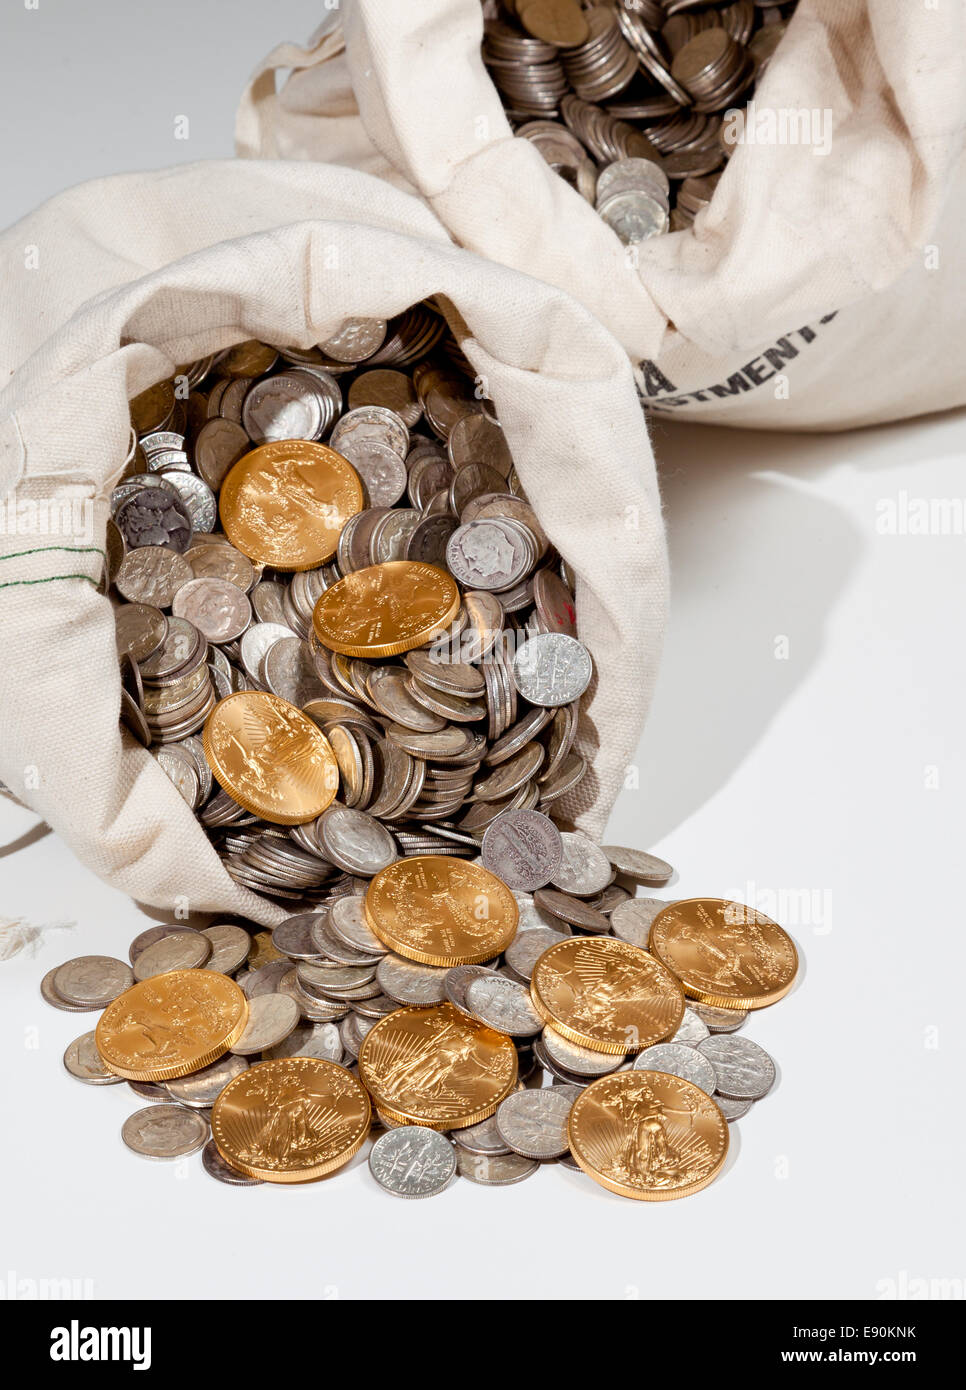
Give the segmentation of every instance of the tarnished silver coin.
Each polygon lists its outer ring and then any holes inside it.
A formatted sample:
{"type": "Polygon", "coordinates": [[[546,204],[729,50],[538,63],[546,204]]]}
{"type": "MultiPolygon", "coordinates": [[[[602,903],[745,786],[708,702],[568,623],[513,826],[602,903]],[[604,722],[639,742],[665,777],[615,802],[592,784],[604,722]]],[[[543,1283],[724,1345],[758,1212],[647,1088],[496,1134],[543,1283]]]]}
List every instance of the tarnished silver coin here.
{"type": "Polygon", "coordinates": [[[64,1065],[67,1071],[78,1080],[93,1085],[107,1085],[120,1083],[123,1079],[110,1071],[105,1065],[96,1048],[94,1031],[90,1031],[73,1040],[66,1049],[63,1058],[64,1065]]]}
{"type": "Polygon", "coordinates": [[[312,960],[322,953],[312,934],[313,927],[326,919],[326,913],[301,913],[286,919],[273,928],[272,943],[275,949],[293,960],[312,960]]]}
{"type": "Polygon", "coordinates": [[[608,918],[580,898],[558,890],[549,888],[535,891],[534,900],[537,907],[551,916],[577,927],[584,931],[601,935],[610,933],[610,923],[608,918]]]}
{"type": "Polygon", "coordinates": [[[488,1186],[503,1186],[515,1184],[532,1176],[540,1167],[539,1163],[525,1158],[514,1152],[507,1154],[475,1154],[459,1147],[456,1151],[458,1175],[479,1185],[488,1186]]]}
{"type": "Polygon", "coordinates": [[[533,635],[519,647],[512,662],[513,681],[519,693],[533,704],[550,707],[559,707],[576,701],[587,690],[592,674],[592,661],[589,653],[582,643],[564,633],[546,633],[533,635]]]}
{"type": "Polygon", "coordinates": [[[288,1037],[275,1046],[265,1049],[265,1058],[272,1059],[300,1056],[311,1057],[338,1063],[342,1061],[344,1049],[338,1027],[330,1022],[312,1024],[299,1024],[288,1037]]]}
{"type": "Polygon", "coordinates": [[[194,1073],[164,1083],[167,1091],[178,1102],[191,1108],[207,1109],[212,1106],[220,1093],[228,1083],[247,1069],[249,1063],[242,1057],[229,1053],[215,1062],[194,1073]]]}
{"type": "Polygon", "coordinates": [[[766,1051],[749,1038],[733,1035],[719,1035],[710,1037],[697,1045],[697,1051],[712,1064],[717,1080],[717,1088],[721,1094],[735,1100],[756,1100],[764,1096],[771,1088],[776,1078],[775,1063],[766,1051]]]}
{"type": "Polygon", "coordinates": [[[571,1109],[580,1094],[580,1087],[562,1085],[517,1091],[504,1100],[496,1112],[497,1129],[506,1144],[516,1153],[526,1158],[538,1161],[546,1161],[567,1152],[569,1148],[567,1124],[571,1109]]]}
{"type": "Polygon", "coordinates": [[[138,981],[176,970],[200,968],[205,965],[212,952],[211,942],[199,932],[191,933],[176,932],[166,935],[142,951],[135,960],[133,970],[134,978],[138,981]]]}
{"type": "Polygon", "coordinates": [[[419,964],[390,953],[382,959],[376,969],[375,978],[382,992],[399,1003],[422,1007],[442,1003],[446,998],[444,983],[447,970],[419,964]]]}
{"type": "Polygon", "coordinates": [[[505,1143],[500,1135],[496,1125],[496,1117],[494,1115],[476,1125],[452,1131],[452,1138],[459,1148],[464,1149],[472,1154],[496,1156],[513,1152],[505,1143]]]}
{"type": "Polygon", "coordinates": [[[740,1029],[747,1019],[749,1011],[738,1009],[734,1010],[708,1006],[692,1001],[689,1006],[706,1025],[712,1033],[731,1033],[740,1029]]]}
{"type": "Polygon", "coordinates": [[[446,545],[446,562],[450,572],[459,583],[472,590],[499,591],[511,588],[524,576],[536,557],[534,545],[529,549],[523,529],[504,519],[492,518],[469,522],[453,532],[446,545]]]}
{"type": "MultiPolygon", "coordinates": [[[[119,606],[115,611],[115,637],[118,656],[128,655],[136,662],[141,662],[158,650],[164,640],[167,630],[168,620],[158,607],[140,602],[129,602],[119,606]]],[[[173,555],[174,551],[163,553],[173,555]]],[[[131,552],[136,555],[144,552],[131,552]]]]}
{"type": "Polygon", "coordinates": [[[282,979],[290,973],[294,973],[291,959],[270,961],[253,971],[249,972],[242,986],[247,998],[252,999],[262,995],[276,992],[282,979]]]}
{"type": "Polygon", "coordinates": [[[682,1022],[677,1031],[668,1041],[675,1044],[682,1044],[690,1046],[695,1046],[710,1036],[710,1031],[706,1025],[692,1008],[686,1008],[682,1022]]]}
{"type": "Polygon", "coordinates": [[[615,869],[625,877],[643,885],[661,886],[669,881],[674,872],[673,867],[665,861],[654,855],[626,847],[606,845],[601,848],[615,869]]]}
{"type": "Polygon", "coordinates": [[[202,1163],[206,1172],[218,1181],[230,1186],[249,1186],[262,1185],[264,1180],[250,1177],[231,1166],[221,1155],[213,1139],[209,1139],[202,1150],[202,1163]]]}
{"type": "Polygon", "coordinates": [[[514,890],[529,891],[542,887],[553,880],[561,865],[564,850],[560,832],[548,817],[535,810],[512,810],[497,816],[485,830],[482,841],[483,865],[514,890]]]}
{"type": "Polygon", "coordinates": [[[204,964],[207,970],[230,975],[240,968],[250,952],[252,937],[242,928],[230,923],[217,923],[202,929],[200,934],[206,938],[212,946],[211,954],[204,964]]]}
{"type": "Polygon", "coordinates": [[[435,1196],[444,1191],[455,1175],[457,1166],[456,1152],[451,1141],[442,1133],[418,1126],[406,1125],[387,1131],[373,1145],[368,1159],[370,1171],[378,1184],[392,1195],[408,1199],[417,1199],[435,1196]]]}
{"type": "Polygon", "coordinates": [[[300,1011],[294,999],[281,994],[265,994],[249,1000],[249,1013],[245,1029],[238,1041],[233,1045],[231,1051],[242,1057],[250,1056],[276,1046],[293,1032],[300,1020],[300,1011]]]}
{"type": "Polygon", "coordinates": [[[622,1055],[614,1056],[597,1052],[570,1041],[547,1025],[541,1035],[541,1041],[549,1056],[562,1068],[579,1076],[592,1078],[607,1074],[618,1069],[626,1059],[622,1055]]]}
{"type": "Polygon", "coordinates": [[[151,1105],[135,1112],[125,1122],[121,1131],[123,1142],[134,1152],[144,1157],[161,1160],[174,1159],[192,1154],[203,1148],[209,1137],[209,1123],[198,1113],[178,1105],[151,1105]]]}
{"type": "Polygon", "coordinates": [[[613,935],[619,939],[643,949],[648,949],[650,930],[654,920],[660,911],[669,905],[669,901],[650,897],[630,898],[614,908],[610,915],[610,922],[613,935]]]}
{"type": "Polygon", "coordinates": [[[134,983],[134,976],[130,967],[124,962],[107,956],[83,956],[68,961],[56,968],[53,974],[53,986],[58,996],[67,1003],[90,1009],[104,1007],[134,983]]]}
{"type": "Polygon", "coordinates": [[[613,870],[607,855],[584,832],[575,831],[562,834],[562,859],[553,876],[553,882],[558,889],[578,897],[589,897],[602,891],[610,882],[613,870]]]}
{"type": "Polygon", "coordinates": [[[190,546],[190,541],[199,533],[209,533],[213,530],[218,518],[218,507],[214,494],[201,477],[180,469],[172,469],[161,472],[161,477],[174,488],[179,495],[182,505],[190,520],[192,531],[186,551],[190,546]]]}
{"type": "Polygon", "coordinates": [[[660,1072],[681,1078],[694,1084],[709,1095],[714,1093],[716,1086],[715,1069],[700,1052],[697,1048],[674,1042],[655,1044],[638,1053],[634,1060],[634,1070],[660,1072]]]}
{"type": "Polygon", "coordinates": [[[530,1037],[540,1032],[544,1026],[542,1017],[535,1010],[525,987],[499,974],[494,973],[475,977],[468,983],[465,994],[466,1005],[474,1018],[499,1032],[518,1037],[530,1037]]]}
{"type": "Polygon", "coordinates": [[[262,664],[268,652],[275,643],[293,636],[292,628],[274,622],[260,622],[249,627],[242,637],[240,644],[240,652],[242,663],[247,674],[257,682],[262,683],[262,664]]]}

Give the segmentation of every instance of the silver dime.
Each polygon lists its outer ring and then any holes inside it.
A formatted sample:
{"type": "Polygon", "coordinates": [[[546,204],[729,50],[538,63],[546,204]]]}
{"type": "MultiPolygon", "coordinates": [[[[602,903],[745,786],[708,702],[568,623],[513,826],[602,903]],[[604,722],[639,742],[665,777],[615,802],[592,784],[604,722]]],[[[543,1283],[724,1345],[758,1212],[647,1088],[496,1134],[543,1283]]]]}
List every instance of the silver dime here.
{"type": "Polygon", "coordinates": [[[252,999],[262,994],[268,994],[276,992],[281,980],[292,971],[292,964],[289,959],[271,961],[253,971],[249,972],[244,982],[243,990],[247,998],[252,999]]]}
{"type": "Polygon", "coordinates": [[[502,1186],[514,1184],[531,1177],[541,1165],[512,1152],[505,1155],[471,1153],[464,1149],[456,1149],[458,1175],[479,1185],[488,1186],[502,1186]]]}
{"type": "Polygon", "coordinates": [[[467,1001],[466,995],[470,983],[478,978],[491,978],[494,974],[492,967],[479,964],[465,964],[452,967],[447,970],[443,984],[446,999],[467,1017],[475,1017],[467,1001]]]}
{"type": "Polygon", "coordinates": [[[55,969],[53,976],[54,990],[65,1002],[88,1009],[104,1007],[133,984],[134,978],[131,969],[125,962],[107,956],[85,956],[69,960],[55,969]]]}
{"type": "Polygon", "coordinates": [[[318,345],[321,352],[340,363],[354,364],[363,361],[373,355],[383,345],[387,330],[387,322],[382,319],[359,317],[350,317],[345,320],[335,334],[318,345]]]}
{"type": "Polygon", "coordinates": [[[532,1004],[526,987],[496,973],[485,976],[478,976],[468,983],[465,994],[466,1005],[474,1018],[497,1031],[513,1036],[526,1037],[533,1036],[543,1029],[543,1021],[532,1004]]]}
{"type": "Polygon", "coordinates": [[[240,652],[242,663],[248,675],[257,682],[262,682],[262,664],[268,652],[275,643],[294,636],[291,628],[275,622],[262,622],[249,627],[241,639],[240,652]]]}
{"type": "Polygon", "coordinates": [[[212,951],[204,966],[208,970],[230,975],[240,968],[246,959],[251,948],[251,938],[245,930],[233,924],[227,923],[218,923],[202,929],[201,933],[210,943],[212,951]]]}
{"type": "Polygon", "coordinates": [[[618,1069],[626,1059],[620,1055],[615,1056],[599,1053],[568,1040],[547,1025],[541,1035],[541,1041],[550,1058],[562,1068],[581,1077],[595,1077],[605,1075],[618,1069]]]}
{"type": "Polygon", "coordinates": [[[705,1024],[692,1008],[686,1008],[682,1022],[677,1031],[668,1041],[672,1043],[695,1046],[710,1036],[709,1030],[705,1024]]]}
{"type": "Polygon", "coordinates": [[[294,960],[312,960],[320,954],[319,948],[311,932],[316,925],[325,921],[326,913],[301,913],[286,919],[273,928],[272,943],[276,950],[294,960]]]}
{"type": "Polygon", "coordinates": [[[449,570],[459,583],[471,589],[498,591],[510,588],[524,576],[531,562],[531,554],[523,534],[504,519],[484,519],[462,525],[453,533],[446,545],[446,560],[449,570]]]}
{"type": "Polygon", "coordinates": [[[321,398],[311,379],[299,376],[293,372],[260,379],[247,394],[242,411],[242,423],[249,436],[256,444],[293,439],[314,440],[320,435],[325,423],[325,414],[321,398]]]}
{"type": "Polygon", "coordinates": [[[651,926],[658,913],[669,905],[669,901],[648,897],[631,899],[618,905],[610,915],[611,929],[615,937],[644,950],[648,947],[651,926]]]}
{"type": "Polygon", "coordinates": [[[446,998],[444,983],[447,970],[415,963],[393,954],[387,954],[379,963],[376,969],[376,980],[382,992],[399,1003],[422,1007],[442,1003],[446,998]]]}
{"type": "Polygon", "coordinates": [[[552,946],[564,939],[567,933],[561,923],[561,931],[543,926],[526,930],[519,930],[504,952],[504,958],[517,974],[527,980],[531,978],[534,966],[541,955],[552,946]]]}
{"type": "Polygon", "coordinates": [[[218,518],[218,507],[213,492],[201,478],[189,472],[178,471],[162,472],[161,476],[177,490],[191,523],[193,534],[209,533],[213,530],[218,518]]]}
{"type": "Polygon", "coordinates": [[[249,1013],[245,1029],[238,1041],[232,1047],[231,1051],[243,1057],[250,1056],[276,1046],[294,1031],[299,1022],[300,1012],[298,1005],[292,998],[279,994],[265,994],[249,1000],[249,1013]]]}
{"type": "Polygon", "coordinates": [[[604,845],[603,850],[616,870],[627,878],[644,885],[660,886],[666,883],[673,876],[674,870],[670,864],[654,855],[622,846],[604,845]]]}
{"type": "Polygon", "coordinates": [[[265,1049],[265,1058],[272,1059],[299,1056],[311,1057],[338,1063],[342,1060],[344,1050],[339,1030],[333,1022],[299,1024],[288,1037],[275,1046],[265,1049]]]}
{"type": "Polygon", "coordinates": [[[390,831],[371,815],[335,802],[321,816],[317,824],[318,840],[326,857],[346,872],[370,878],[398,859],[398,849],[390,831]]]}
{"type": "Polygon", "coordinates": [[[377,1139],[369,1155],[369,1168],[376,1182],[392,1195],[408,1199],[419,1199],[438,1195],[449,1185],[456,1173],[457,1161],[453,1144],[444,1134],[422,1127],[407,1125],[390,1130],[377,1139]]]}
{"type": "Polygon", "coordinates": [[[264,1180],[250,1177],[234,1168],[222,1157],[213,1139],[209,1139],[202,1151],[202,1163],[206,1172],[218,1181],[231,1186],[247,1186],[262,1185],[264,1180]]]}
{"type": "Polygon", "coordinates": [[[452,1131],[452,1138],[458,1147],[472,1154],[483,1155],[495,1155],[508,1154],[512,1152],[502,1139],[497,1128],[495,1114],[478,1124],[452,1131]]]}
{"type": "Polygon", "coordinates": [[[181,587],[175,595],[172,604],[172,613],[191,622],[209,642],[219,644],[236,639],[247,629],[251,621],[252,612],[249,600],[245,593],[234,584],[219,578],[206,577],[193,579],[181,587]]]}
{"type": "Polygon", "coordinates": [[[709,1029],[711,1033],[731,1033],[739,1030],[748,1018],[748,1010],[719,1008],[691,1002],[690,1006],[693,1010],[709,1029]]]}
{"type": "Polygon", "coordinates": [[[634,1060],[634,1070],[662,1072],[691,1082],[711,1096],[716,1086],[715,1068],[701,1054],[697,1048],[674,1042],[655,1044],[638,1053],[634,1060]]]}
{"type": "MultiPolygon", "coordinates": [[[[156,610],[168,607],[180,589],[193,579],[193,571],[184,557],[173,550],[155,544],[132,550],[125,555],[114,581],[119,593],[130,602],[153,606],[156,610]]],[[[123,607],[118,614],[125,613],[123,607]]]]}
{"type": "Polygon", "coordinates": [[[346,895],[333,903],[329,913],[328,924],[332,933],[351,949],[367,954],[385,955],[388,949],[372,931],[365,917],[364,898],[360,896],[346,895]]]}
{"type": "Polygon", "coordinates": [[[559,830],[547,816],[532,810],[515,810],[500,814],[487,828],[482,839],[482,858],[484,866],[504,881],[511,889],[529,891],[542,887],[553,880],[560,866],[563,854],[563,843],[559,830]]]}
{"type": "Polygon", "coordinates": [[[553,882],[557,888],[578,897],[589,897],[602,891],[610,882],[612,875],[612,867],[606,854],[583,831],[565,832],[561,837],[562,845],[562,859],[553,876],[553,882]]]}
{"type": "Polygon", "coordinates": [[[94,1031],[90,1031],[73,1040],[66,1049],[63,1058],[64,1065],[67,1071],[78,1080],[93,1085],[117,1084],[123,1080],[106,1067],[96,1048],[94,1031]]]}
{"type": "Polygon", "coordinates": [[[309,644],[297,635],[281,637],[268,648],[262,659],[260,668],[269,691],[301,709],[312,700],[325,698],[327,692],[319,678],[309,644]]]}
{"type": "Polygon", "coordinates": [[[200,968],[207,962],[212,950],[210,941],[199,932],[195,933],[174,933],[165,936],[141,952],[134,962],[134,978],[139,981],[176,970],[200,968]]]}
{"type": "Polygon", "coordinates": [[[517,1091],[503,1101],[496,1113],[497,1130],[506,1144],[516,1153],[526,1158],[542,1161],[557,1157],[569,1150],[567,1123],[573,1105],[580,1094],[580,1088],[565,1085],[558,1087],[547,1087],[517,1091]]]}
{"type": "Polygon", "coordinates": [[[714,1097],[715,1102],[728,1123],[741,1118],[750,1111],[754,1103],[751,1099],[737,1100],[716,1093],[714,1097]]]}
{"type": "Polygon", "coordinates": [[[518,692],[533,704],[554,707],[570,704],[581,696],[589,685],[592,674],[592,662],[587,650],[578,640],[561,633],[545,633],[532,636],[519,647],[512,664],[513,681],[518,692]]]}
{"type": "Polygon", "coordinates": [[[764,1096],[771,1088],[776,1078],[775,1064],[767,1052],[751,1039],[734,1035],[713,1035],[699,1044],[696,1050],[711,1063],[717,1077],[717,1087],[721,1094],[735,1100],[755,1100],[764,1096]]]}
{"type": "Polygon", "coordinates": [[[165,1087],[169,1094],[180,1103],[191,1108],[210,1108],[221,1092],[228,1083],[247,1069],[248,1064],[243,1057],[228,1054],[215,1062],[189,1075],[166,1082],[165,1087]]]}
{"type": "Polygon", "coordinates": [[[130,1149],[141,1156],[153,1159],[173,1159],[193,1154],[202,1148],[209,1138],[209,1123],[197,1113],[177,1105],[151,1105],[135,1112],[125,1122],[122,1128],[122,1139],[130,1149]]]}
{"type": "Polygon", "coordinates": [[[197,770],[190,759],[185,756],[176,746],[161,746],[153,751],[153,756],[189,807],[196,809],[201,803],[201,788],[197,770]]]}

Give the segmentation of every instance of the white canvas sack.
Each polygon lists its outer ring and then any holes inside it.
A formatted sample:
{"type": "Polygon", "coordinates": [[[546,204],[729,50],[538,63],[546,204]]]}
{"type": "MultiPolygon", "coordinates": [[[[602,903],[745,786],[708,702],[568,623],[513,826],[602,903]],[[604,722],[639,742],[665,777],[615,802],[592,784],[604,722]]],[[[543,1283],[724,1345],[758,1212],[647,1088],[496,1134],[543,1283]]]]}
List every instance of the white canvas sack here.
{"type": "Polygon", "coordinates": [[[666,557],[652,460],[629,363],[617,343],[580,304],[556,289],[456,248],[424,203],[357,171],[302,163],[229,161],[100,180],[55,198],[1,236],[0,410],[0,780],[50,824],[99,875],[148,905],[236,913],[269,925],[287,914],[233,883],[193,815],[151,755],[118,726],[120,691],[111,602],[99,589],[110,492],[130,453],[129,399],[184,364],[250,337],[306,347],[328,337],[348,315],[389,317],[428,296],[439,296],[462,346],[500,415],[524,486],[549,536],[576,571],[580,632],[597,664],[578,739],[592,769],[564,811],[590,832],[600,832],[636,745],[654,680],[666,612],[666,557]]]}
{"type": "Polygon", "coordinates": [[[238,116],[245,150],[258,153],[262,139],[301,159],[347,158],[347,142],[365,150],[365,166],[377,170],[377,150],[391,164],[395,179],[418,190],[461,245],[566,289],[593,311],[621,342],[637,367],[641,396],[656,409],[710,422],[778,429],[848,428],[946,408],[966,401],[962,315],[966,254],[966,7],[961,0],[802,0],[755,94],[757,142],[737,145],[709,206],[690,229],[626,249],[585,200],[552,172],[529,141],[514,138],[481,56],[482,10],[478,0],[341,0],[346,54],[334,30],[297,65],[278,96],[249,91],[238,116]],[[813,143],[787,143],[790,130],[804,130],[813,143]],[[786,140],[770,144],[768,119],[786,140]]]}

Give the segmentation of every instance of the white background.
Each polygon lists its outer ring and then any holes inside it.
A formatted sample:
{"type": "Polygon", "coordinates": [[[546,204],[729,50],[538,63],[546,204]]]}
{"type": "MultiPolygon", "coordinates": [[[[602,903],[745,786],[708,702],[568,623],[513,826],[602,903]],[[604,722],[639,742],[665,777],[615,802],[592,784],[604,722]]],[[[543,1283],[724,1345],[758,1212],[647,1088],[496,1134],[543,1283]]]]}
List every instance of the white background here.
{"type": "MultiPolygon", "coordinates": [[[[795,993],[745,1026],[780,1065],[778,1088],[734,1126],[727,1172],[708,1190],[683,1202],[638,1205],[608,1194],[583,1176],[554,1167],[511,1189],[482,1189],[462,1180],[436,1201],[407,1204],[384,1195],[369,1178],[363,1154],[334,1178],[306,1188],[225,1189],[204,1174],[198,1157],[171,1166],[139,1160],[121,1145],[120,1124],[140,1103],[126,1087],[86,1088],[62,1071],[62,1050],[98,1016],[57,1013],[39,1000],[40,977],[64,958],[93,951],[125,955],[128,942],[150,919],[86,872],[30,814],[0,802],[0,914],[32,923],[74,922],[0,967],[2,1097],[0,1279],[78,1278],[97,1296],[421,1298],[879,1297],[916,1279],[966,1281],[963,1220],[962,980],[966,977],[962,910],[964,653],[962,617],[966,535],[885,536],[876,529],[879,504],[895,498],[965,498],[966,414],[840,436],[789,437],[655,423],[671,543],[674,585],[672,620],[656,702],[636,760],[641,784],[620,797],[608,838],[658,851],[680,869],[666,896],[737,895],[780,917],[798,939],[804,970],[795,993]]],[[[230,114],[249,67],[278,38],[302,38],[322,15],[321,3],[167,5],[158,9],[48,0],[26,15],[10,0],[0,14],[4,70],[0,101],[7,156],[1,220],[9,221],[58,188],[94,174],[230,153],[230,114]],[[191,149],[170,140],[174,113],[192,114],[191,149]]],[[[82,691],[65,691],[64,718],[82,691]]]]}

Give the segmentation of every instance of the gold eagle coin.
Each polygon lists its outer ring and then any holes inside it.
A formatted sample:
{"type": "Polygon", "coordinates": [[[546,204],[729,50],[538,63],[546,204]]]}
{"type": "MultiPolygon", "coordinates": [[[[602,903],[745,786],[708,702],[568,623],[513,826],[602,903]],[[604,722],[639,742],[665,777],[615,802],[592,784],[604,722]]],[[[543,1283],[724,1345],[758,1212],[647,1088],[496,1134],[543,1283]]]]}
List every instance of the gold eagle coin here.
{"type": "Polygon", "coordinates": [[[313,621],[314,633],[320,643],[332,652],[355,657],[385,658],[423,646],[448,628],[460,609],[460,591],[451,576],[437,566],[415,561],[398,560],[372,565],[352,572],[323,592],[315,606],[313,621]]]}
{"type": "Polygon", "coordinates": [[[764,914],[744,904],[716,898],[699,898],[675,901],[657,915],[649,932],[649,950],[679,977],[687,995],[711,1007],[754,1010],[775,1003],[790,991],[798,971],[798,955],[793,941],[780,926],[764,914]]]}
{"type": "Polygon", "coordinates": [[[443,854],[402,858],[374,875],[365,896],[365,917],[374,934],[397,954],[421,963],[441,967],[483,962],[499,955],[516,935],[520,911],[511,890],[497,877],[481,866],[443,854]]]}
{"type": "Polygon", "coordinates": [[[94,1037],[97,1050],[108,1070],[129,1080],[158,1082],[185,1076],[218,1060],[239,1040],[248,1021],[248,1003],[239,985],[221,973],[199,969],[173,971],[146,979],[128,989],[109,1004],[97,1024],[94,1037]]]}

